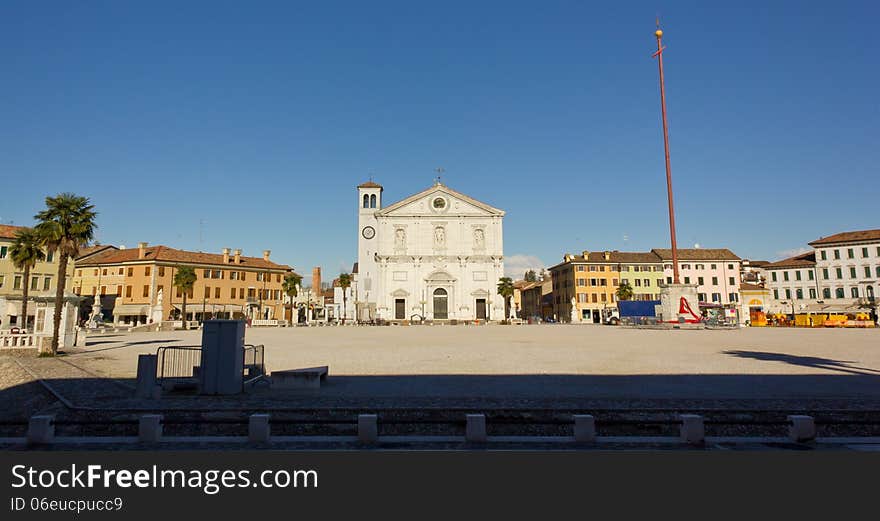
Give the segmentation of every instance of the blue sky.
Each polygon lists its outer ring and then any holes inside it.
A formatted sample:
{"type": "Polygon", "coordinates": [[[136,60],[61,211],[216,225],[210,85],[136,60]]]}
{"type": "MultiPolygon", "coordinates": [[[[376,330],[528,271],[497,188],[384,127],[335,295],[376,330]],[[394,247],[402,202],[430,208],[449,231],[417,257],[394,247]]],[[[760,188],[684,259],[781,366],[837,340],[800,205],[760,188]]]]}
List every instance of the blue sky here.
{"type": "Polygon", "coordinates": [[[680,246],[729,247],[742,257],[775,259],[817,237],[845,230],[880,227],[877,216],[880,119],[880,45],[876,32],[880,2],[755,2],[709,5],[703,2],[625,2],[626,6],[590,5],[585,2],[6,2],[0,6],[0,173],[3,189],[0,223],[30,224],[46,195],[69,190],[92,198],[99,212],[99,240],[131,247],[140,241],[206,251],[237,247],[254,256],[269,247],[275,260],[291,264],[307,275],[315,264],[331,276],[356,260],[356,185],[371,175],[384,186],[386,204],[428,187],[440,165],[447,185],[505,210],[505,251],[512,265],[555,264],[566,251],[613,249],[642,250],[668,245],[663,156],[653,30],[658,11],[663,25],[672,164],[680,246]]]}

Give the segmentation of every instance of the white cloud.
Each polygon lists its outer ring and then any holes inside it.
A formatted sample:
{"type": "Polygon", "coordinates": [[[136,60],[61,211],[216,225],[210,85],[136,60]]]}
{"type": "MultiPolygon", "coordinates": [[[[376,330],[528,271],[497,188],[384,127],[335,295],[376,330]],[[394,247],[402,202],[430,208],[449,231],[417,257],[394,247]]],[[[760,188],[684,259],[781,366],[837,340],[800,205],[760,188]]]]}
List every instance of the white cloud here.
{"type": "Polygon", "coordinates": [[[777,250],[776,254],[779,260],[792,257],[813,251],[812,248],[806,247],[802,247],[778,251],[777,250]]]}
{"type": "Polygon", "coordinates": [[[505,276],[511,277],[515,280],[522,279],[527,270],[532,269],[539,274],[542,268],[546,268],[546,264],[537,256],[524,254],[513,254],[515,255],[505,256],[504,261],[504,266],[505,276]]]}

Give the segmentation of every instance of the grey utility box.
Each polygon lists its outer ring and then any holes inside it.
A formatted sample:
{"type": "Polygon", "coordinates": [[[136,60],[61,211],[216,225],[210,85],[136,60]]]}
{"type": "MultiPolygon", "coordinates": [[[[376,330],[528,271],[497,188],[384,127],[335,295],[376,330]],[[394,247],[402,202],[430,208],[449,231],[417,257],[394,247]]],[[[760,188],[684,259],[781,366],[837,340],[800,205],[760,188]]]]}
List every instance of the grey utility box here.
{"type": "Polygon", "coordinates": [[[202,323],[203,330],[202,337],[201,364],[199,372],[201,394],[218,395],[238,394],[242,391],[243,381],[245,322],[236,320],[207,320],[202,323]]]}

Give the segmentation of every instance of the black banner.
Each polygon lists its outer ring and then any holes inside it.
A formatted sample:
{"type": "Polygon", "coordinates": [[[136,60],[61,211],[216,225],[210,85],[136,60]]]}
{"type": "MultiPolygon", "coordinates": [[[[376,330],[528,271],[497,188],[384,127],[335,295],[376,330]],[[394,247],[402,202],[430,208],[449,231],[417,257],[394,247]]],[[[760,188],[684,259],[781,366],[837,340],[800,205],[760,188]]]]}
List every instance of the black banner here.
{"type": "Polygon", "coordinates": [[[838,519],[869,505],[877,488],[876,472],[880,467],[880,453],[830,452],[553,452],[391,452],[373,451],[293,452],[245,451],[217,452],[1,452],[4,519],[51,518],[159,518],[230,519],[237,516],[277,516],[284,519],[306,515],[335,520],[344,515],[367,519],[444,515],[451,519],[473,519],[488,509],[491,519],[532,513],[543,518],[564,514],[589,517],[600,511],[624,515],[638,512],[659,517],[713,517],[706,510],[755,516],[771,506],[792,515],[817,513],[826,509],[838,519]]]}

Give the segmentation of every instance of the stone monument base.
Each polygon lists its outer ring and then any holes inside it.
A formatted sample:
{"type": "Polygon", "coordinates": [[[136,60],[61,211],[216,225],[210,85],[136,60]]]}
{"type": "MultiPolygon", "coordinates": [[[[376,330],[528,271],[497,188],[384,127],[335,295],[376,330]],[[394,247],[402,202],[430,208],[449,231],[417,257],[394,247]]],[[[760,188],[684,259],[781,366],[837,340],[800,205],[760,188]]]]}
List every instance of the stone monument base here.
{"type": "Polygon", "coordinates": [[[669,284],[661,287],[661,302],[658,307],[657,314],[658,319],[664,323],[684,323],[693,324],[700,323],[701,319],[697,294],[697,285],[687,284],[669,284]]]}

